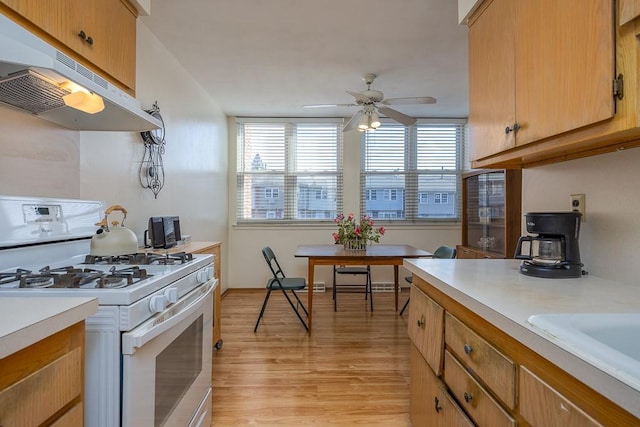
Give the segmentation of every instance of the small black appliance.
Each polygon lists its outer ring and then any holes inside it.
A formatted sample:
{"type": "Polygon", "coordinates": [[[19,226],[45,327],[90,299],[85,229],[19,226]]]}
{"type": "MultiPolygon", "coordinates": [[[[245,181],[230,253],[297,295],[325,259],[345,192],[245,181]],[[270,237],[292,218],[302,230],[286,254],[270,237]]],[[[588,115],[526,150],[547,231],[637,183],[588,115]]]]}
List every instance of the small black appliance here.
{"type": "Polygon", "coordinates": [[[534,236],[522,236],[518,241],[514,258],[523,260],[520,266],[520,272],[526,275],[544,278],[577,278],[585,274],[582,268],[578,243],[580,224],[582,213],[573,211],[570,212],[525,213],[526,231],[534,236]]]}
{"type": "Polygon", "coordinates": [[[162,217],[149,217],[148,228],[145,232],[145,247],[162,248],[169,248],[176,246],[177,242],[181,240],[181,234],[179,218],[178,216],[166,216],[162,217]]]}

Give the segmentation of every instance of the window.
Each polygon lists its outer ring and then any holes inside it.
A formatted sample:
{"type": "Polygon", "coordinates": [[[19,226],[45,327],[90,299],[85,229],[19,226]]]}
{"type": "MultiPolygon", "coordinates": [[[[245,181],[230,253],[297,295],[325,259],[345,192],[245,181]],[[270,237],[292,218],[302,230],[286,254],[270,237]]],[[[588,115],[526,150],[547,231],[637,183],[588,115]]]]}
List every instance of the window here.
{"type": "Polygon", "coordinates": [[[374,132],[364,132],[363,137],[363,149],[361,173],[361,211],[374,218],[380,218],[409,221],[424,220],[459,220],[461,176],[464,168],[464,120],[449,120],[445,121],[421,120],[415,125],[407,127],[400,124],[386,122],[374,132]],[[377,191],[383,191],[382,199],[375,199],[370,196],[377,191]],[[433,198],[433,203],[429,203],[429,198],[433,198]]]}
{"type": "Polygon", "coordinates": [[[265,188],[265,198],[272,199],[279,198],[279,188],[265,188]]]}
{"type": "Polygon", "coordinates": [[[448,204],[448,194],[446,193],[434,193],[434,203],[437,204],[448,204]]]}
{"type": "Polygon", "coordinates": [[[238,135],[237,180],[237,223],[284,221],[316,222],[332,220],[342,208],[342,120],[322,119],[245,119],[237,118],[238,135]]]}
{"type": "Polygon", "coordinates": [[[397,200],[397,190],[384,190],[384,200],[397,200]]]}

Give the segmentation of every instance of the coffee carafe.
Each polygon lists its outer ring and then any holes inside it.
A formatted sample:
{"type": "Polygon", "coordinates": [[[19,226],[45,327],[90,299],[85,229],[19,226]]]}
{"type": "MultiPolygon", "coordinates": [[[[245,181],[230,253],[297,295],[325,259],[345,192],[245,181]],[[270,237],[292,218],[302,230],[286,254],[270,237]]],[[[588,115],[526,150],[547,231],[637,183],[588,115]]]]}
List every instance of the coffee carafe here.
{"type": "Polygon", "coordinates": [[[578,241],[581,217],[581,212],[526,213],[525,218],[527,232],[534,235],[520,237],[516,249],[515,258],[523,260],[520,266],[520,272],[526,275],[544,278],[577,278],[584,274],[580,257],[578,241]]]}

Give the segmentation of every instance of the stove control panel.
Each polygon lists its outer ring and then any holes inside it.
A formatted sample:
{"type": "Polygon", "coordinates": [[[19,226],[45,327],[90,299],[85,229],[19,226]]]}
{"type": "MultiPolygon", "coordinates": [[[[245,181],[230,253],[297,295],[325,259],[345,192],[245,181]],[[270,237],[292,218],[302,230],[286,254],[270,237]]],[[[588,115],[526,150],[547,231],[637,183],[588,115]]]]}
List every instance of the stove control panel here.
{"type": "Polygon", "coordinates": [[[62,222],[62,210],[60,205],[48,204],[25,204],[22,206],[24,218],[26,224],[42,223],[47,222],[62,222]]]}

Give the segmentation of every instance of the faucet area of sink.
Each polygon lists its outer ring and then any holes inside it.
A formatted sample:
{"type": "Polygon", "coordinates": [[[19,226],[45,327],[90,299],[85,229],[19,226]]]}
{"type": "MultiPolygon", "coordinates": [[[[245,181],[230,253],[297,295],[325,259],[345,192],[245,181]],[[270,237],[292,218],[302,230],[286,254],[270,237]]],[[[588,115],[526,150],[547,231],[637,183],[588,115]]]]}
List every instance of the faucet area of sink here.
{"type": "Polygon", "coordinates": [[[640,313],[564,313],[562,314],[538,314],[530,316],[527,321],[534,329],[559,346],[630,386],[640,391],[640,313]]]}

